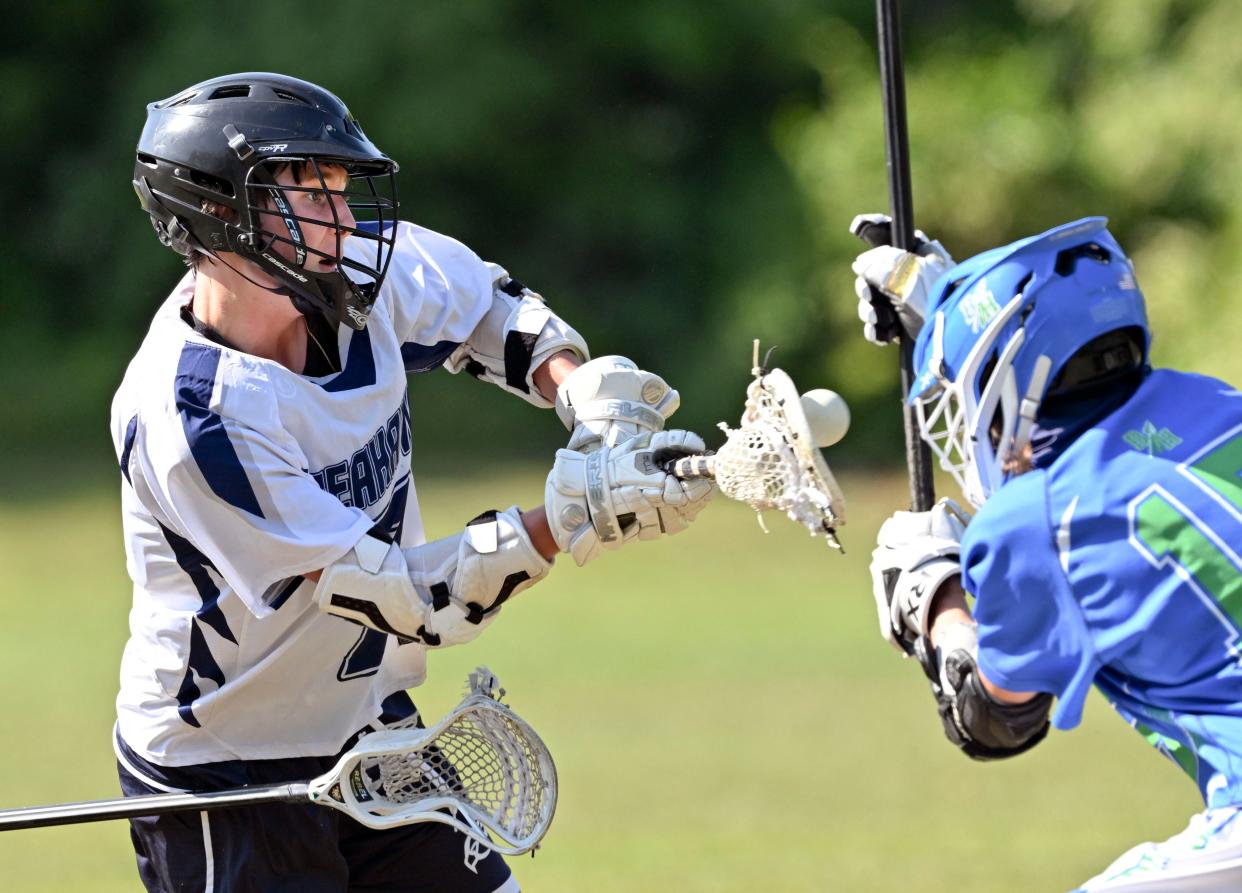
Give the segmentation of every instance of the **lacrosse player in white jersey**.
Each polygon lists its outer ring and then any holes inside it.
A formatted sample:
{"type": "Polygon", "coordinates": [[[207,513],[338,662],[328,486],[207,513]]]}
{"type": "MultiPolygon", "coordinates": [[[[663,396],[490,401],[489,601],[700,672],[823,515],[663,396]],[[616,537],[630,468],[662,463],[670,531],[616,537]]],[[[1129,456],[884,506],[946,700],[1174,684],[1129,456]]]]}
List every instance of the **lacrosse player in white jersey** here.
{"type": "MultiPolygon", "coordinates": [[[[325,770],[359,735],[416,714],[405,690],[424,681],[427,649],[467,643],[493,622],[507,600],[545,577],[559,551],[580,565],[629,542],[683,530],[711,496],[709,482],[682,482],[661,470],[666,459],[704,450],[696,434],[662,430],[680,398],[662,379],[615,355],[590,361],[584,340],[528,289],[454,240],[396,218],[395,164],[369,140],[339,98],[315,85],[280,75],[249,73],[208,80],[151,105],[138,147],[133,186],[162,243],[186,257],[190,269],[160,308],[113,401],[112,431],[121,469],[124,531],[134,599],[121,675],[115,748],[126,795],[309,779],[325,770]],[[557,452],[541,507],[484,511],[453,536],[425,543],[410,464],[411,430],[406,375],[442,367],[484,379],[557,414],[572,432],[568,448],[557,452]]],[[[150,891],[514,891],[518,885],[498,854],[473,851],[462,835],[438,823],[375,831],[312,805],[275,805],[131,820],[141,880],[150,891]]]]}

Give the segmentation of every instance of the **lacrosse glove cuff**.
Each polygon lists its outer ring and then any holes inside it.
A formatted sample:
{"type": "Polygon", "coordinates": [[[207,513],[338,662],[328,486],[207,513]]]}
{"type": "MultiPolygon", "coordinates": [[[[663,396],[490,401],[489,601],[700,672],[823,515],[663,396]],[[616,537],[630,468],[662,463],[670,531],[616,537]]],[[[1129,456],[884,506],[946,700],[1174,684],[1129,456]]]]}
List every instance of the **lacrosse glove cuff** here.
{"type": "Polygon", "coordinates": [[[557,414],[571,434],[567,449],[584,452],[603,446],[611,447],[640,434],[661,431],[666,421],[679,407],[680,394],[656,374],[641,370],[629,359],[619,356],[603,356],[590,361],[575,369],[558,387],[555,405],[557,414]]]}
{"type": "Polygon", "coordinates": [[[915,640],[928,634],[930,608],[935,595],[943,583],[960,572],[960,542],[970,517],[953,500],[943,499],[927,512],[897,512],[881,526],[870,567],[874,595],[881,634],[885,640],[907,654],[911,653],[915,640]]]}

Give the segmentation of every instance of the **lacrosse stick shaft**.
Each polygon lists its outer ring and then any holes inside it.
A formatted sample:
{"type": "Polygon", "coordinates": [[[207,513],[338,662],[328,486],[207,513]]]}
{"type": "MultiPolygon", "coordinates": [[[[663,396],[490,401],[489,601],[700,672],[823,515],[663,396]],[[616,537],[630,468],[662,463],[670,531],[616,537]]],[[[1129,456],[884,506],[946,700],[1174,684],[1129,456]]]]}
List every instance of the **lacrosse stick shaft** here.
{"type": "Polygon", "coordinates": [[[668,469],[669,473],[680,480],[690,480],[706,478],[715,479],[715,456],[710,452],[706,454],[686,457],[676,460],[668,469]]]}
{"type": "MultiPolygon", "coordinates": [[[[908,251],[915,247],[903,62],[898,0],[876,0],[880,71],[885,123],[886,155],[892,223],[891,227],[893,246],[908,251]]],[[[935,500],[930,450],[921,438],[914,409],[907,401],[913,378],[913,342],[902,333],[900,337],[900,366],[904,432],[912,510],[929,511],[935,500]]]]}
{"type": "Polygon", "coordinates": [[[912,202],[903,60],[901,41],[899,0],[877,0],[877,25],[881,83],[884,111],[888,179],[891,215],[892,245],[908,252],[914,248],[913,206],[912,202]]]}
{"type": "Polygon", "coordinates": [[[200,793],[170,793],[12,809],[0,811],[0,831],[92,822],[193,811],[281,802],[308,803],[308,783],[285,783],[200,793]]]}

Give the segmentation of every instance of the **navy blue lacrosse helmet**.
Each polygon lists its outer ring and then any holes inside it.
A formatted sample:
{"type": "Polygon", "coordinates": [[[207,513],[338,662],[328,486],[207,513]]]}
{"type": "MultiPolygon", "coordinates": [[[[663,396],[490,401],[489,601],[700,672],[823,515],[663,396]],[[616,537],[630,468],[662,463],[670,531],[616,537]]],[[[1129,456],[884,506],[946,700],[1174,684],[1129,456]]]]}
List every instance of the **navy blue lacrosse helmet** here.
{"type": "Polygon", "coordinates": [[[1135,279],[1132,263],[1106,228],[1107,218],[1091,216],[983,253],[950,269],[938,280],[930,297],[926,322],[914,345],[914,380],[908,401],[915,406],[922,436],[972,504],[979,507],[1006,479],[1006,459],[1025,452],[1041,408],[1049,397],[1102,386],[1147,364],[1150,342],[1144,299],[1135,279]]]}

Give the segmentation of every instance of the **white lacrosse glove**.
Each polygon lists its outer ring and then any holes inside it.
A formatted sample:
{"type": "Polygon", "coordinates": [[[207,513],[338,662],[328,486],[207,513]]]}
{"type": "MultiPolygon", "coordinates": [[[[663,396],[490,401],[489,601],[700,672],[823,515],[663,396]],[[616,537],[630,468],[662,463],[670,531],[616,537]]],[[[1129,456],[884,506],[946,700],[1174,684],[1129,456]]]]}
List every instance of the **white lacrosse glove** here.
{"type": "Polygon", "coordinates": [[[928,512],[898,511],[880,527],[870,567],[880,629],[884,639],[907,654],[911,653],[915,640],[929,633],[929,612],[933,598],[942,584],[960,571],[960,543],[970,516],[952,499],[942,499],[928,512]]]}
{"type": "Polygon", "coordinates": [[[921,231],[915,231],[916,251],[911,253],[887,244],[891,235],[891,218],[883,214],[864,214],[854,217],[849,231],[875,247],[859,255],[851,266],[856,275],[855,292],[859,299],[858,314],[864,325],[864,335],[868,341],[881,345],[894,341],[899,333],[898,322],[912,341],[923,327],[931,287],[954,263],[953,259],[938,241],[932,241],[921,231]]]}
{"type": "Polygon", "coordinates": [[[661,431],[666,421],[679,406],[679,393],[656,374],[640,370],[630,359],[619,356],[603,356],[581,365],[562,381],[558,388],[555,404],[556,412],[571,434],[567,449],[578,451],[590,451],[602,445],[611,447],[640,434],[661,431]]]}
{"type": "Polygon", "coordinates": [[[559,550],[570,553],[579,566],[598,556],[604,550],[614,550],[633,539],[650,539],[683,531],[710,499],[715,486],[707,479],[683,481],[663,470],[665,465],[679,458],[704,452],[705,446],[699,435],[681,429],[633,436],[617,446],[600,446],[589,453],[559,449],[545,487],[545,506],[549,525],[559,550]]]}

